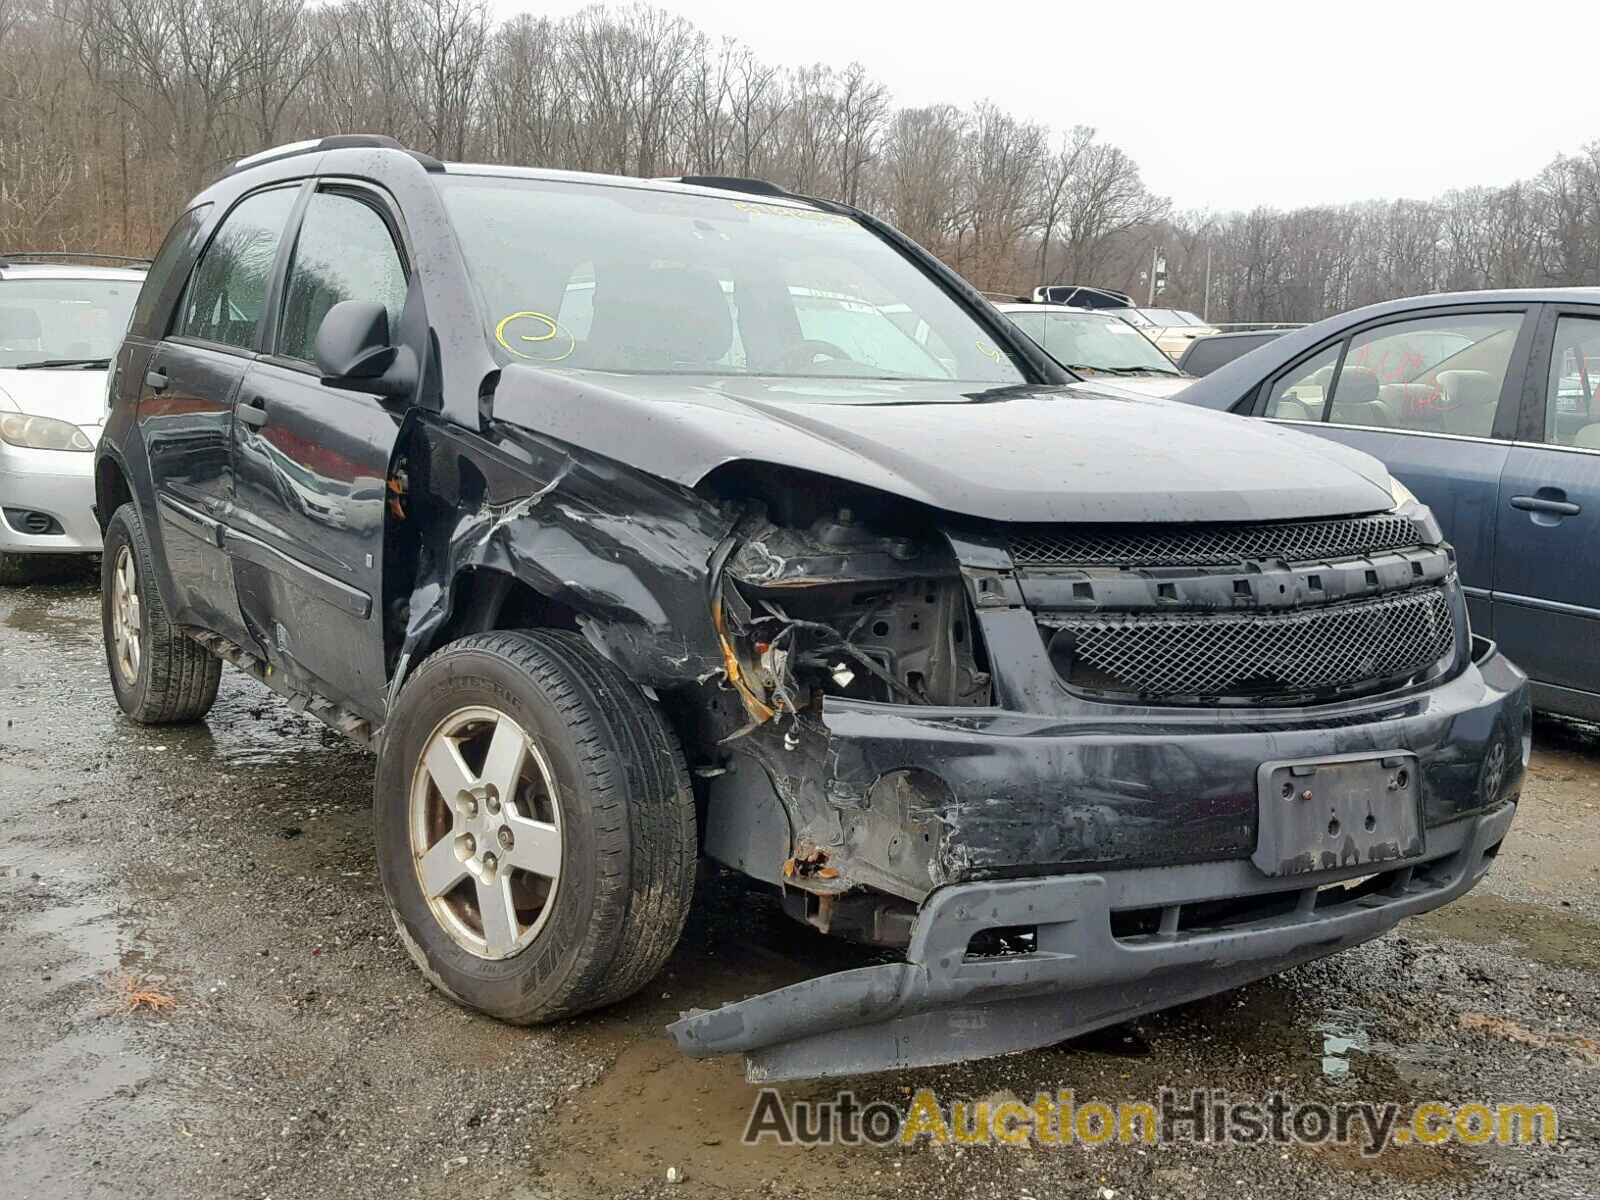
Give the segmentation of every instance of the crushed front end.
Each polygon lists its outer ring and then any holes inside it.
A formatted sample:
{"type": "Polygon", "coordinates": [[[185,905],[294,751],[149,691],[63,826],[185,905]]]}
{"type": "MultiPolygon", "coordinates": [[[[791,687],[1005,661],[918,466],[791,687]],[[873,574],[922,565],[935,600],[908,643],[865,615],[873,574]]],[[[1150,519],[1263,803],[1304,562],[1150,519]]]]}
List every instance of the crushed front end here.
{"type": "Polygon", "coordinates": [[[814,1077],[938,1063],[1034,1048],[1257,978],[1363,941],[1465,892],[1481,877],[1509,827],[1526,765],[1529,718],[1526,678],[1469,628],[1452,555],[1427,509],[1410,503],[1387,513],[1255,524],[1009,526],[868,510],[748,517],[731,535],[713,581],[713,617],[731,686],[700,742],[718,749],[706,784],[706,853],[781,890],[787,910],[821,930],[903,950],[905,960],[826,976],[678,1020],[669,1031],[688,1054],[745,1053],[751,1079],[814,1077]]]}

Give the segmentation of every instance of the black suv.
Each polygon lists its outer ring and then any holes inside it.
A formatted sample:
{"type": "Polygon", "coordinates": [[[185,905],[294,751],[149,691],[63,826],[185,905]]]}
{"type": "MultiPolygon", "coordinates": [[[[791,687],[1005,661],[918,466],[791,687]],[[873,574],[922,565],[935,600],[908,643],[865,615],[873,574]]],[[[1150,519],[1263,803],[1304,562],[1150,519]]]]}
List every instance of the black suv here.
{"type": "Polygon", "coordinates": [[[688,1053],[747,1052],[751,1077],[821,1076],[1032,1048],[1353,945],[1473,887],[1507,832],[1525,769],[1528,721],[1525,678],[1469,628],[1452,556],[1433,519],[1369,457],[1274,427],[1075,383],[958,278],[889,227],[856,210],[736,179],[650,181],[438,162],[378,137],[338,137],[244,160],[180,215],[151,269],[117,360],[96,471],[108,668],[119,704],[139,722],[197,720],[209,710],[225,660],[376,751],[375,824],[380,871],[401,937],[434,985],[508,1022],[546,1021],[621,999],[645,983],[674,949],[702,854],[775,889],[791,915],[817,929],[898,950],[886,961],[681,1018],[670,1031],[688,1053]]]}

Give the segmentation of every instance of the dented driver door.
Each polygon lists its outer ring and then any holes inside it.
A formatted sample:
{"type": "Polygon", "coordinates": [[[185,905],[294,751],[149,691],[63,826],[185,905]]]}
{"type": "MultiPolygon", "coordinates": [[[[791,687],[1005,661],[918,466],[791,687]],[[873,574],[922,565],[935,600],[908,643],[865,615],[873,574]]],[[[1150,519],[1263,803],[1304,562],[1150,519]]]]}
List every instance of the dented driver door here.
{"type": "Polygon", "coordinates": [[[234,429],[236,509],[228,543],[245,618],[277,664],[314,678],[314,691],[373,717],[381,716],[386,677],[381,609],[386,478],[405,404],[324,385],[314,363],[316,334],[322,318],[335,303],[351,299],[378,301],[388,306],[392,329],[405,299],[406,272],[387,209],[368,189],[324,184],[310,199],[282,284],[282,302],[267,353],[253,363],[241,385],[234,429]]]}

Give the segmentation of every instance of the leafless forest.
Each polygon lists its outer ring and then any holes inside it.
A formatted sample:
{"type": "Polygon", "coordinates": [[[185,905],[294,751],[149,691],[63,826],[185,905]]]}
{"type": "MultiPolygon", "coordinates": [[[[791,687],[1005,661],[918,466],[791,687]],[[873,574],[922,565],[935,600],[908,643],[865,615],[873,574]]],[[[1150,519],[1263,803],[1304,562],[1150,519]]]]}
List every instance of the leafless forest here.
{"type": "Polygon", "coordinates": [[[231,159],[269,146],[327,132],[380,131],[442,158],[509,162],[645,175],[722,174],[765,177],[797,191],[856,202],[884,214],[988,291],[1016,291],[1057,280],[1124,288],[1143,298],[1152,249],[1163,247],[1170,270],[1164,304],[1208,310],[1213,320],[1306,320],[1389,296],[1444,289],[1600,282],[1600,141],[1555,159],[1533,179],[1412,200],[1217,214],[1186,212],[1146,189],[1134,160],[1084,126],[1058,131],[1008,115],[1003,96],[977,106],[904,108],[860,64],[778,68],[658,7],[591,8],[559,21],[523,15],[497,25],[477,0],[0,0],[0,247],[95,249],[149,253],[182,202],[231,159]]]}

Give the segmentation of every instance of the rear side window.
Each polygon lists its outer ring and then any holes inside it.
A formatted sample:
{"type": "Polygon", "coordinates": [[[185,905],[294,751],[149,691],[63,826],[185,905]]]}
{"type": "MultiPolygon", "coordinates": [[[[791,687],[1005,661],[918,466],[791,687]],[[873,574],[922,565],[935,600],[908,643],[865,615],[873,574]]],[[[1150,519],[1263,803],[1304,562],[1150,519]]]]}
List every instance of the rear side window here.
{"type": "Polygon", "coordinates": [[[406,275],[387,222],[370,202],[353,194],[325,190],[312,197],[299,232],[289,273],[278,354],[306,362],[315,362],[315,339],[323,318],[334,304],[347,300],[373,301],[386,306],[391,333],[395,330],[406,295],[406,275]]]}
{"type": "Polygon", "coordinates": [[[264,307],[274,261],[298,189],[297,185],[261,192],[245,198],[229,213],[204,253],[189,285],[174,333],[221,345],[245,349],[254,348],[257,324],[264,307]]]}
{"type": "Polygon", "coordinates": [[[193,260],[204,223],[212,207],[207,203],[195,207],[182,214],[170,229],[147,274],[136,303],[130,328],[137,334],[159,337],[165,328],[164,315],[169,312],[185,270],[193,260]]]}
{"type": "Polygon", "coordinates": [[[1600,319],[1562,315],[1557,323],[1553,354],[1547,387],[1545,442],[1552,445],[1576,447],[1600,451],[1600,319]]]}

